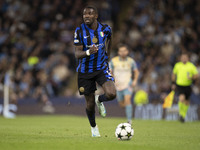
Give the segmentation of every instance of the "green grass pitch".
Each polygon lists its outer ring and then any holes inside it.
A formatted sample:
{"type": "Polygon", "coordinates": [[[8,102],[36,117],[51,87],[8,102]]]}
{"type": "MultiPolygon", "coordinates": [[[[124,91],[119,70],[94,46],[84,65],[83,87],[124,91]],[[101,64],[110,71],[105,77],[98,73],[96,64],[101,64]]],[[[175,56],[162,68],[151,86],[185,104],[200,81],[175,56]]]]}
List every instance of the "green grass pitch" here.
{"type": "Polygon", "coordinates": [[[97,122],[101,134],[101,138],[92,138],[90,128],[88,121],[86,117],[68,116],[17,116],[17,119],[6,119],[0,116],[0,150],[200,150],[200,122],[187,122],[183,124],[177,121],[161,121],[139,120],[133,120],[133,126],[135,133],[134,137],[128,141],[118,141],[114,134],[116,126],[120,123],[125,122],[125,118],[115,118],[111,117],[103,118],[97,117],[97,122]]]}

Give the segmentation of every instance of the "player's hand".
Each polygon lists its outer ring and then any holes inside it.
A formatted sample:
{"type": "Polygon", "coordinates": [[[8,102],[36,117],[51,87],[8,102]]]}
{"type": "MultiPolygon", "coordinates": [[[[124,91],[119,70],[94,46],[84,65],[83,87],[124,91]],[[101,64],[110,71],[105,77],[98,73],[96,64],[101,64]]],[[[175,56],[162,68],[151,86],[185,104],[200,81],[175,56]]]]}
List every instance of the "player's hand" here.
{"type": "Polygon", "coordinates": [[[91,55],[92,54],[97,53],[98,49],[98,47],[93,44],[92,47],[91,46],[89,50],[91,51],[89,51],[91,55]]]}
{"type": "Polygon", "coordinates": [[[176,84],[172,84],[171,89],[171,90],[175,90],[176,88],[176,84]]]}
{"type": "Polygon", "coordinates": [[[135,87],[137,85],[137,81],[135,80],[133,80],[132,85],[132,87],[135,87]]]}
{"type": "Polygon", "coordinates": [[[187,78],[188,80],[192,80],[192,77],[188,74],[187,73],[187,78]]]}

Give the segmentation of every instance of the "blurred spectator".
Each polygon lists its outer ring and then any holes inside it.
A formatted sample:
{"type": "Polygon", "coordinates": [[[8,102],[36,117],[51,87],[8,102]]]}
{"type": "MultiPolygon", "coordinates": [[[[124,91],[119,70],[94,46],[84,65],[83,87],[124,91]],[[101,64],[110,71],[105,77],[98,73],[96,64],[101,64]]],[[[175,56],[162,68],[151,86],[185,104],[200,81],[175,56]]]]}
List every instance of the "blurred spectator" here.
{"type": "MultiPolygon", "coordinates": [[[[137,61],[141,73],[139,85],[149,93],[149,98],[150,102],[154,101],[161,102],[160,94],[164,93],[168,93],[170,90],[170,75],[174,64],[178,58],[178,55],[183,51],[188,51],[191,56],[191,60],[195,65],[199,66],[200,62],[200,35],[200,17],[199,19],[200,11],[200,2],[196,0],[187,0],[183,1],[177,0],[136,0],[126,5],[126,12],[122,17],[122,22],[119,30],[115,32],[114,45],[114,49],[116,49],[117,43],[120,41],[130,46],[133,51],[132,54],[133,58],[137,61]]],[[[199,93],[200,85],[199,80],[195,83],[194,90],[195,94],[199,93]]]]}
{"type": "MultiPolygon", "coordinates": [[[[93,1],[85,0],[43,0],[45,1],[37,0],[4,0],[0,2],[0,91],[0,97],[3,97],[2,90],[3,92],[4,77],[7,71],[12,72],[11,85],[10,89],[11,93],[11,100],[16,103],[17,99],[29,97],[33,97],[45,104],[51,105],[49,99],[50,98],[56,96],[68,96],[75,95],[76,93],[74,82],[76,75],[75,71],[76,65],[76,61],[74,56],[73,35],[75,28],[82,20],[80,13],[86,3],[90,3],[93,1]]],[[[101,20],[112,24],[112,18],[117,17],[112,12],[116,13],[117,1],[113,2],[112,0],[97,1],[96,3],[102,15],[101,20]],[[112,3],[116,6],[113,11],[112,3]]]]}
{"type": "Polygon", "coordinates": [[[143,105],[148,103],[148,93],[141,89],[137,91],[134,96],[134,104],[137,105],[143,105]]]}

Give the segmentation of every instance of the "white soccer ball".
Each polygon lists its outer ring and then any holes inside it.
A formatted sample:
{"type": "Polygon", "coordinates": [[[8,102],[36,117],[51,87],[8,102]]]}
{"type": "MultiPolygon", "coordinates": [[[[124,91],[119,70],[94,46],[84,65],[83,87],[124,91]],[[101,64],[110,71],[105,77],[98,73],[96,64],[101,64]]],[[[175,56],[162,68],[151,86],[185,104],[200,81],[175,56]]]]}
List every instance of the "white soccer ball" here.
{"type": "Polygon", "coordinates": [[[118,140],[129,140],[133,137],[134,133],[134,131],[130,124],[128,123],[120,123],[117,127],[115,131],[115,135],[118,140]]]}

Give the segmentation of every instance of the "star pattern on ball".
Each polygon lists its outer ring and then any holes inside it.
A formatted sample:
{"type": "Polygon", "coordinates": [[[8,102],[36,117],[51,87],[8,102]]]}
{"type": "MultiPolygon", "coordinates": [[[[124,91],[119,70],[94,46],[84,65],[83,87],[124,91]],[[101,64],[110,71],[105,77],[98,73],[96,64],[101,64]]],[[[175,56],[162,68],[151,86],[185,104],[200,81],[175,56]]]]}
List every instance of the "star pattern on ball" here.
{"type": "Polygon", "coordinates": [[[124,125],[123,125],[119,128],[124,129],[127,127],[124,125]]]}
{"type": "Polygon", "coordinates": [[[133,136],[134,134],[134,130],[133,129],[129,124],[125,123],[120,123],[117,127],[115,131],[115,135],[118,140],[124,140],[122,141],[126,140],[130,140],[133,136]]]}
{"type": "Polygon", "coordinates": [[[127,135],[125,135],[129,138],[132,136],[131,133],[132,132],[127,132],[127,135]]]}
{"type": "Polygon", "coordinates": [[[123,137],[120,132],[119,134],[117,134],[119,139],[121,139],[123,137]]]}

